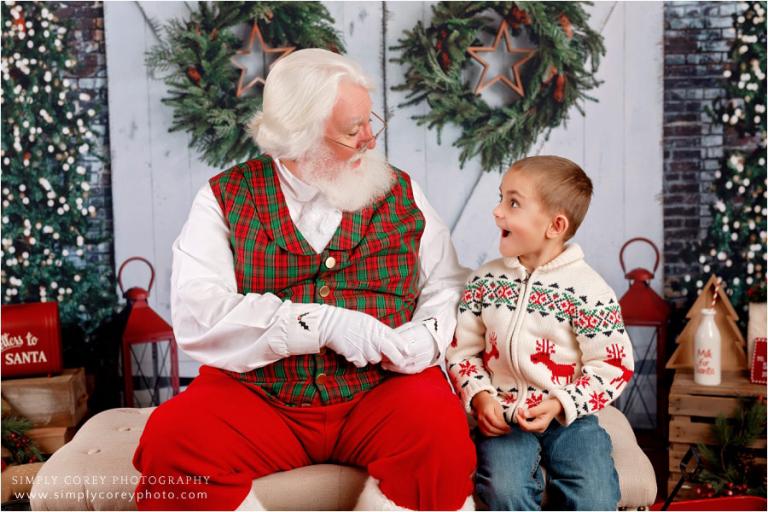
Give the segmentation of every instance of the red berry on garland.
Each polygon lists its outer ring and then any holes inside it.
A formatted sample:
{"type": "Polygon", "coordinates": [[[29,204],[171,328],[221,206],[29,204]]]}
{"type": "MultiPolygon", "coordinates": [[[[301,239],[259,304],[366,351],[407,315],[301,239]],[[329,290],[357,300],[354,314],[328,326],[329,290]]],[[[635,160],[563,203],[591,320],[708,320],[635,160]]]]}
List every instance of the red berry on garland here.
{"type": "Polygon", "coordinates": [[[445,71],[447,71],[450,67],[452,63],[450,57],[447,52],[444,52],[440,54],[440,60],[441,68],[445,71]]]}
{"type": "Polygon", "coordinates": [[[507,21],[508,21],[513,30],[518,30],[521,24],[526,26],[531,24],[531,20],[527,13],[521,9],[517,6],[514,6],[507,17],[507,21]]]}
{"type": "Polygon", "coordinates": [[[548,71],[546,76],[543,81],[544,84],[549,84],[553,78],[557,75],[557,69],[555,66],[551,65],[548,71]]]}
{"type": "Polygon", "coordinates": [[[195,85],[199,85],[200,79],[201,81],[201,76],[197,69],[195,67],[191,66],[187,68],[187,76],[192,80],[195,85]]]}
{"type": "Polygon", "coordinates": [[[559,18],[559,22],[569,40],[572,39],[574,34],[573,28],[572,24],[570,20],[565,14],[561,14],[559,18]]]}
{"type": "Polygon", "coordinates": [[[553,98],[558,102],[562,103],[564,100],[564,92],[566,81],[566,77],[562,74],[558,74],[556,82],[555,90],[553,94],[553,98]]]}
{"type": "Polygon", "coordinates": [[[30,457],[29,462],[32,463],[37,462],[39,461],[36,456],[35,457],[34,455],[30,457]]]}

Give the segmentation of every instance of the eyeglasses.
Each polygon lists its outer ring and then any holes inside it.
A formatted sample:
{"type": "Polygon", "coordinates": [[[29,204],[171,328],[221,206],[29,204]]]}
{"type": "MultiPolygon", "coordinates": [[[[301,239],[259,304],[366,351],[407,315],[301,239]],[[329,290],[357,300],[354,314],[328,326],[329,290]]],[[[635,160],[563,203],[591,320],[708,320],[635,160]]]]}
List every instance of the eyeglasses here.
{"type": "Polygon", "coordinates": [[[329,140],[346,148],[354,150],[357,154],[361,154],[368,150],[368,147],[372,141],[376,140],[386,129],[387,125],[387,121],[381,116],[374,112],[370,112],[372,117],[381,123],[381,127],[377,128],[375,134],[371,137],[358,143],[356,147],[331,138],[329,137],[325,137],[329,140]]]}

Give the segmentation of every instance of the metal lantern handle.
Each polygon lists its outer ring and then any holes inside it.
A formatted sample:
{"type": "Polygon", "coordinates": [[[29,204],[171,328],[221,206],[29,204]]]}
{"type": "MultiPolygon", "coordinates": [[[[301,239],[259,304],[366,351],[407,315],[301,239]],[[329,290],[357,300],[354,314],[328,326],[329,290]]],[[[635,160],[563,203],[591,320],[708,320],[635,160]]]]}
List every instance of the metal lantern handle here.
{"type": "Polygon", "coordinates": [[[642,237],[635,237],[625,242],[620,251],[620,262],[622,270],[626,275],[626,270],[623,256],[626,248],[631,244],[635,242],[644,242],[648,244],[652,247],[655,252],[656,258],[653,269],[653,273],[655,274],[659,264],[660,258],[660,253],[656,245],[650,240],[646,238],[642,237]]]}
{"type": "Polygon", "coordinates": [[[125,293],[122,282],[122,273],[125,266],[130,262],[136,260],[144,262],[149,268],[151,273],[149,284],[147,290],[147,296],[152,288],[155,276],[155,272],[153,267],[151,263],[146,259],[142,257],[136,256],[135,257],[131,257],[124,261],[120,267],[118,273],[118,283],[121,291],[124,295],[125,293]]]}

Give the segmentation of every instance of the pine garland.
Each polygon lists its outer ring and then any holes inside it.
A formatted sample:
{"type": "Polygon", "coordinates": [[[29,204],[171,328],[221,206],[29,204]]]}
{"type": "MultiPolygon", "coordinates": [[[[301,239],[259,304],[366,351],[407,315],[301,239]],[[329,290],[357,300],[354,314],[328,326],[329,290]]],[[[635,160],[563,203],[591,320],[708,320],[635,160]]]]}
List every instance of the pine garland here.
{"type": "Polygon", "coordinates": [[[100,323],[114,313],[117,300],[113,275],[87,259],[86,246],[108,242],[107,238],[90,235],[91,217],[96,215],[96,208],[87,204],[90,187],[86,158],[102,159],[92,151],[97,141],[90,127],[98,112],[96,108],[86,110],[82,102],[90,100],[61,75],[77,63],[65,46],[68,27],[54,16],[52,11],[60,4],[3,2],[2,65],[2,275],[3,303],[58,301],[62,325],[92,333],[100,323]]]}
{"type": "Polygon", "coordinates": [[[736,37],[731,50],[732,61],[722,75],[727,79],[726,96],[715,102],[715,109],[710,112],[714,120],[722,123],[725,130],[733,129],[754,143],[753,151],[734,150],[726,151],[721,169],[716,172],[713,187],[716,199],[710,208],[712,223],[703,239],[688,247],[684,255],[693,269],[681,282],[673,283],[674,288],[683,290],[691,301],[697,297],[708,278],[713,273],[721,277],[733,306],[740,315],[740,325],[746,326],[748,302],[766,302],[766,155],[766,2],[745,3],[742,11],[733,15],[736,37]]]}
{"type": "Polygon", "coordinates": [[[236,97],[236,87],[240,72],[231,62],[231,58],[244,42],[232,32],[235,26],[257,22],[265,41],[270,47],[323,48],[338,52],[345,51],[339,35],[332,25],[334,20],[320,2],[240,2],[199,3],[199,10],[192,13],[188,20],[171,20],[163,27],[160,44],[148,51],[146,62],[151,71],[166,73],[164,80],[170,94],[161,101],[173,109],[173,123],[169,131],[187,131],[191,137],[189,146],[198,150],[206,163],[218,168],[256,156],[260,151],[245,131],[245,124],[262,105],[262,89],[256,86],[253,93],[236,97]]]}
{"type": "Polygon", "coordinates": [[[3,417],[0,437],[2,441],[2,446],[8,450],[13,464],[22,464],[45,461],[45,458],[33,441],[26,434],[32,427],[32,423],[28,420],[24,418],[13,416],[3,417]]]}
{"type": "Polygon", "coordinates": [[[748,447],[757,440],[765,437],[766,421],[766,406],[764,400],[760,399],[751,402],[745,400],[729,420],[723,415],[718,416],[712,429],[715,439],[715,446],[698,445],[704,467],[697,480],[704,484],[704,491],[707,497],[718,496],[731,496],[735,494],[747,494],[765,496],[766,492],[764,470],[758,471],[752,453],[748,447]]]}
{"type": "Polygon", "coordinates": [[[394,90],[408,91],[407,101],[400,106],[414,105],[425,101],[430,107],[428,114],[412,117],[420,124],[436,127],[439,140],[443,126],[451,123],[462,128],[462,134],[453,144],[460,149],[460,165],[479,154],[482,168],[487,171],[501,169],[528,152],[539,135],[550,131],[566,121],[570,107],[575,105],[583,114],[580,100],[595,100],[585,92],[598,86],[600,82],[594,76],[605,50],[601,36],[589,27],[583,2],[440,2],[433,7],[432,23],[426,28],[420,21],[391,50],[400,51],[400,56],[392,60],[406,66],[405,83],[395,86],[394,90]],[[537,48],[534,57],[524,67],[525,97],[499,108],[491,108],[481,97],[474,94],[472,85],[463,80],[463,72],[472,60],[466,51],[469,46],[483,46],[477,37],[480,31],[492,32],[489,11],[495,12],[509,24],[513,36],[524,30],[537,48]]]}

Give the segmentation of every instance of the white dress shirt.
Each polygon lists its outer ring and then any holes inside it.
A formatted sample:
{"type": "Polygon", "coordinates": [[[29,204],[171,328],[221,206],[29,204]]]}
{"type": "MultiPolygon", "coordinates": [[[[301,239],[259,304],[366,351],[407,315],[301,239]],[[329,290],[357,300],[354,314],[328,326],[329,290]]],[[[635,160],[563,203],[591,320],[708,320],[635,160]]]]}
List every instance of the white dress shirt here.
{"type": "MultiPolygon", "coordinates": [[[[271,364],[286,356],[274,346],[287,346],[286,338],[291,335],[289,324],[293,303],[282,300],[273,293],[238,293],[228,224],[210,186],[207,182],[199,190],[194,200],[187,220],[173,246],[173,266],[171,282],[171,303],[173,327],[179,348],[200,363],[236,372],[245,372],[271,364]]],[[[469,271],[460,265],[447,228],[442,222],[416,183],[412,181],[414,200],[425,219],[425,227],[420,241],[419,258],[419,284],[421,291],[411,323],[424,322],[430,329],[442,357],[453,336],[456,323],[457,304],[469,271]]],[[[321,252],[334,235],[341,221],[342,212],[332,207],[318,189],[300,180],[275,159],[280,184],[293,223],[317,253],[321,252]]]]}

